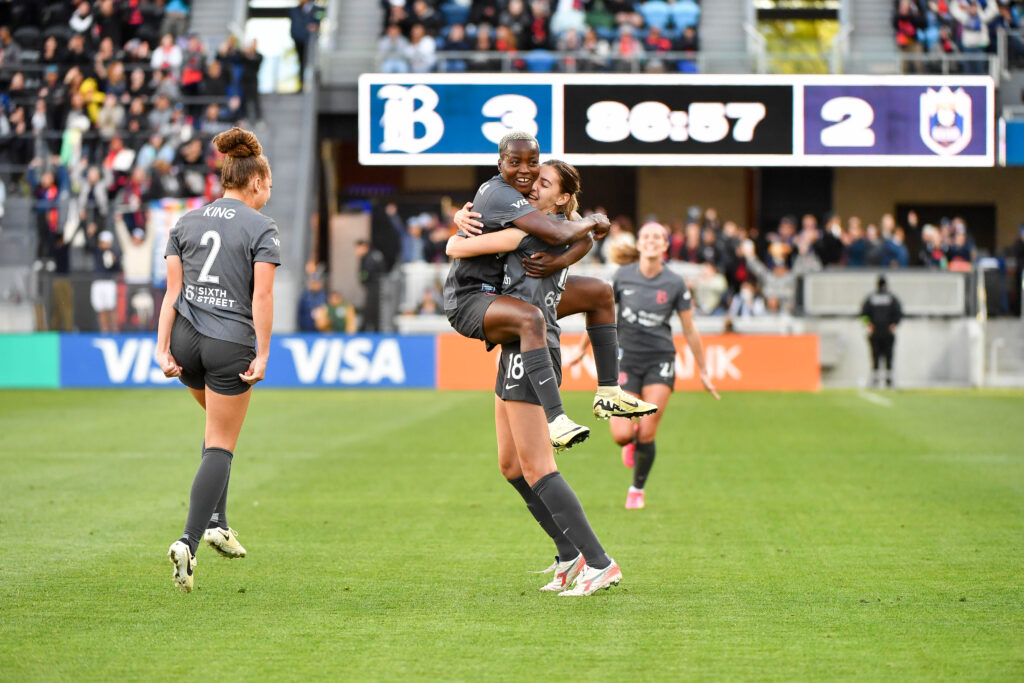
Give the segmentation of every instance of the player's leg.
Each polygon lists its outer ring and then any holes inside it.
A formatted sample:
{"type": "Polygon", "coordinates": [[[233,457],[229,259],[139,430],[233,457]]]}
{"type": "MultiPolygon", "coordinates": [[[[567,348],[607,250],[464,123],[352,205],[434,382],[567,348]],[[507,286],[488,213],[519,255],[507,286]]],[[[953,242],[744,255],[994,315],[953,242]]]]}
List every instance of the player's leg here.
{"type": "MultiPolygon", "coordinates": [[[[229,465],[228,479],[203,537],[208,544],[224,556],[232,558],[245,556],[246,550],[237,542],[237,532],[230,528],[227,521],[226,510],[227,495],[230,482],[230,467],[229,465]]],[[[189,388],[190,393],[200,406],[205,410],[206,406],[206,391],[189,388]]],[[[204,439],[201,455],[205,450],[206,444],[204,439]]]]}
{"type": "Polygon", "coordinates": [[[881,349],[879,337],[873,334],[869,338],[871,352],[872,372],[870,384],[873,386],[879,385],[881,380],[880,369],[881,349]]]}
{"type": "Polygon", "coordinates": [[[886,386],[891,388],[893,381],[893,371],[892,367],[893,357],[894,335],[886,334],[882,341],[882,349],[881,356],[885,364],[884,377],[886,386]]]}
{"type": "Polygon", "coordinates": [[[665,413],[672,391],[669,385],[660,383],[646,384],[642,390],[642,398],[658,406],[658,412],[639,419],[634,459],[633,482],[627,494],[626,509],[640,509],[645,506],[644,491],[656,454],[655,440],[660,422],[665,413]]]}
{"type": "MultiPolygon", "coordinates": [[[[611,434],[616,443],[621,446],[621,458],[624,466],[630,468],[634,467],[637,429],[637,420],[620,417],[611,417],[610,422],[611,434]]],[[[619,378],[623,391],[636,398],[640,398],[643,379],[643,366],[629,362],[629,357],[625,357],[620,366],[619,378]]]]}
{"type": "Polygon", "coordinates": [[[536,406],[525,402],[506,401],[506,410],[524,475],[533,490],[549,510],[554,520],[574,546],[579,549],[587,564],[577,579],[573,594],[588,595],[597,590],[618,583],[621,578],[621,573],[614,561],[608,556],[589,523],[578,498],[557,469],[551,448],[544,440],[543,412],[536,406]],[[580,579],[589,572],[585,589],[581,588],[580,579]]]}
{"type": "Polygon", "coordinates": [[[624,393],[619,387],[619,353],[613,289],[608,283],[598,278],[581,276],[569,276],[557,310],[558,318],[579,313],[586,314],[587,332],[593,350],[598,386],[593,405],[595,416],[606,420],[612,416],[637,417],[653,412],[654,407],[624,393]]]}
{"type": "Polygon", "coordinates": [[[555,522],[547,508],[534,492],[524,477],[513,435],[509,423],[504,401],[495,396],[495,421],[498,451],[499,467],[502,475],[524,500],[527,508],[544,531],[549,535],[556,547],[556,561],[552,568],[556,569],[559,562],[576,558],[579,554],[578,550],[574,547],[555,522]]]}
{"type": "Polygon", "coordinates": [[[589,434],[589,429],[575,423],[566,416],[562,403],[555,372],[547,346],[546,335],[546,325],[543,314],[537,307],[512,297],[498,296],[488,307],[484,315],[483,328],[486,339],[493,344],[504,344],[518,341],[522,362],[522,368],[542,405],[548,426],[550,444],[560,448],[567,448],[585,439],[589,434]]]}

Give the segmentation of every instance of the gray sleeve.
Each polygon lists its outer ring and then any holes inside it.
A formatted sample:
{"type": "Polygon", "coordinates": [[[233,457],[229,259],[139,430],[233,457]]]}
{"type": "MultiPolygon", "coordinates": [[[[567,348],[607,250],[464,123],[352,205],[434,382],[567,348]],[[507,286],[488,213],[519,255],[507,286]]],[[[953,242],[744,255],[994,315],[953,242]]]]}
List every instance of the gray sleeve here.
{"type": "Polygon", "coordinates": [[[256,234],[252,244],[253,262],[265,262],[277,265],[281,265],[280,250],[280,234],[275,222],[271,220],[260,229],[256,234]]]}
{"type": "Polygon", "coordinates": [[[676,301],[674,305],[676,311],[681,312],[692,309],[692,297],[686,284],[683,282],[680,287],[680,290],[676,298],[676,301]]]}
{"type": "Polygon", "coordinates": [[[504,184],[495,188],[487,198],[488,202],[485,211],[481,211],[487,218],[490,223],[507,227],[519,218],[536,210],[523,195],[513,188],[504,184]]]}
{"type": "Polygon", "coordinates": [[[174,227],[169,233],[166,247],[164,257],[175,255],[181,258],[181,249],[178,239],[181,232],[181,224],[179,220],[174,227]]]}

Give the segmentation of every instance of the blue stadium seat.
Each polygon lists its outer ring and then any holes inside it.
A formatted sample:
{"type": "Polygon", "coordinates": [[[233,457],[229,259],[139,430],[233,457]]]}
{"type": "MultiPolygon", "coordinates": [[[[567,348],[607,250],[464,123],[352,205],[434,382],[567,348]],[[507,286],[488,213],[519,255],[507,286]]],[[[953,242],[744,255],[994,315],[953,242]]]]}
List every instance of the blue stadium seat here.
{"type": "Polygon", "coordinates": [[[692,0],[678,0],[675,4],[671,6],[671,13],[674,24],[677,30],[681,30],[687,26],[698,26],[700,15],[700,8],[698,4],[692,0]]]}
{"type": "Polygon", "coordinates": [[[680,73],[693,74],[700,73],[698,63],[694,60],[678,60],[677,66],[680,73]]]}
{"type": "Polygon", "coordinates": [[[662,0],[649,0],[639,6],[639,11],[648,27],[656,27],[662,30],[666,29],[672,15],[670,5],[662,0]]]}
{"type": "Polygon", "coordinates": [[[553,71],[559,60],[547,50],[537,49],[529,52],[524,55],[524,60],[527,66],[528,71],[533,72],[547,73],[553,71]]]}
{"type": "Polygon", "coordinates": [[[442,13],[448,25],[456,23],[465,24],[469,16],[470,8],[453,3],[446,3],[441,6],[442,13]]]}

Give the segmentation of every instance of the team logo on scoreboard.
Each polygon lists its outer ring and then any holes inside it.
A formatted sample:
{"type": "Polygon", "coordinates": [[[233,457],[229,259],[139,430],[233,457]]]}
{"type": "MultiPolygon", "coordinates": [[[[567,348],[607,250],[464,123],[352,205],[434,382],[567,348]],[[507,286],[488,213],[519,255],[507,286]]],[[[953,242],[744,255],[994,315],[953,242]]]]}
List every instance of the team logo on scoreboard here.
{"type": "Polygon", "coordinates": [[[920,98],[920,127],[922,140],[927,147],[937,154],[944,156],[955,156],[964,150],[971,141],[972,131],[972,99],[961,87],[953,91],[947,85],[938,90],[928,88],[920,98]]]}

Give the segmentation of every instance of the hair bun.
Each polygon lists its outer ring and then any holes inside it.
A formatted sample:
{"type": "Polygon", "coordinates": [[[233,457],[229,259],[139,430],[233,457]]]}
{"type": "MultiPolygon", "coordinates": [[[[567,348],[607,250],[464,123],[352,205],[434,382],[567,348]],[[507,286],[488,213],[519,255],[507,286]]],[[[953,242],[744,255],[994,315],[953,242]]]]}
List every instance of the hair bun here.
{"type": "Polygon", "coordinates": [[[229,130],[221,133],[214,137],[213,141],[220,152],[230,157],[242,158],[247,157],[259,157],[262,153],[262,146],[253,132],[234,127],[229,130]]]}

